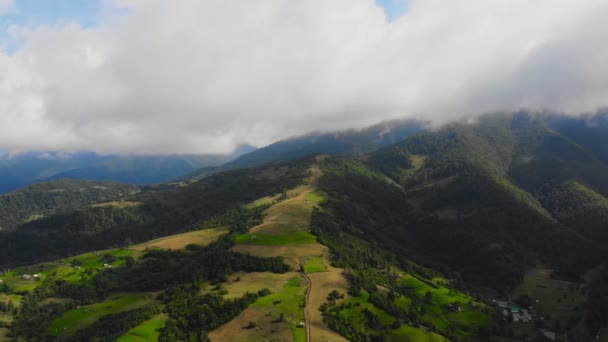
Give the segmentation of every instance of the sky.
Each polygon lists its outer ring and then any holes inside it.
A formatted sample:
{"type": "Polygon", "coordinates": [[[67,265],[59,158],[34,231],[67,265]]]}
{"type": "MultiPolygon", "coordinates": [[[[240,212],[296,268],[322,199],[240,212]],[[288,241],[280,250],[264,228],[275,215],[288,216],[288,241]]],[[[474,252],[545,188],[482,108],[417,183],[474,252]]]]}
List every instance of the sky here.
{"type": "Polygon", "coordinates": [[[305,132],[363,127],[385,120],[414,117],[439,124],[496,111],[548,109],[574,115],[603,108],[608,104],[608,44],[608,26],[603,23],[608,14],[608,0],[454,0],[260,0],[256,1],[218,0],[0,0],[0,150],[16,153],[27,151],[96,151],[100,153],[227,153],[240,144],[264,145],[305,132]]]}

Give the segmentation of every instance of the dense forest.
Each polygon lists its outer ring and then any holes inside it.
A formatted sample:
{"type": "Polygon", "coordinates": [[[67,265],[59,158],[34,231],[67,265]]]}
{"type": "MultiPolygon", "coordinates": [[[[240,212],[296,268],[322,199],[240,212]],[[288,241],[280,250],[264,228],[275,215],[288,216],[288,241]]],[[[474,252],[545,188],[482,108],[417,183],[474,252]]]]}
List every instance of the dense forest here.
{"type": "Polygon", "coordinates": [[[138,192],[139,188],[133,185],[111,182],[64,179],[29,185],[19,190],[0,196],[0,230],[10,230],[21,224],[50,215],[68,212],[78,208],[87,206],[96,203],[106,202],[138,192]]]}
{"type": "Polygon", "coordinates": [[[157,190],[153,189],[125,198],[125,202],[138,203],[131,206],[92,206],[43,218],[23,224],[13,232],[0,232],[0,266],[5,267],[45,260],[51,260],[103,248],[122,246],[129,243],[145,241],[158,237],[201,228],[208,220],[218,218],[231,209],[235,209],[243,204],[264,196],[279,193],[284,189],[294,187],[302,181],[307,160],[287,165],[279,165],[256,169],[236,170],[213,176],[187,186],[157,190]]]}

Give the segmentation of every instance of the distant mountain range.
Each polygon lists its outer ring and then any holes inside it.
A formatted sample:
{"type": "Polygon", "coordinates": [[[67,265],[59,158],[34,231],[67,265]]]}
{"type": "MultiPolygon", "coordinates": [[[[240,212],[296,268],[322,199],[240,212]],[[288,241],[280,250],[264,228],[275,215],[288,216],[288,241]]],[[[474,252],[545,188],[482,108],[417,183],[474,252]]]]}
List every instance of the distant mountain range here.
{"type": "MultiPolygon", "coordinates": [[[[435,331],[452,340],[486,340],[483,335],[510,336],[501,312],[492,317],[491,298],[509,297],[532,266],[552,270],[552,276],[573,286],[551,304],[567,307],[559,302],[576,289],[583,275],[594,274],[595,279],[587,282],[589,292],[582,291],[589,302],[568,308],[571,318],[551,326],[560,333],[573,332],[571,341],[586,341],[605,325],[608,308],[606,260],[608,253],[608,112],[575,118],[549,113],[523,111],[484,116],[475,123],[454,123],[435,130],[427,130],[418,122],[400,122],[336,134],[318,134],[282,141],[229,162],[188,184],[140,188],[122,184],[100,184],[70,180],[38,184],[0,197],[5,210],[0,215],[11,218],[5,225],[15,227],[0,232],[0,268],[57,259],[208,227],[229,227],[233,234],[215,246],[223,259],[239,238],[253,241],[245,233],[261,222],[272,204],[285,203],[286,216],[293,217],[296,190],[311,186],[315,191],[297,202],[312,206],[309,233],[330,250],[332,265],[346,270],[350,295],[374,311],[382,309],[386,316],[409,326],[435,326],[435,331]],[[452,317],[453,299],[439,299],[439,289],[446,284],[483,300],[484,328],[474,333],[481,339],[470,339],[469,325],[459,320],[446,320],[443,328],[428,323],[439,314],[452,317]],[[426,284],[422,293],[411,286],[426,284]],[[101,200],[113,201],[99,205],[90,205],[101,200]],[[413,299],[400,309],[405,297],[413,299]],[[412,279],[405,283],[404,273],[412,279]]],[[[162,280],[148,276],[154,270],[164,270],[154,262],[146,262],[146,272],[136,263],[109,273],[108,278],[97,277],[93,282],[102,292],[123,274],[138,272],[140,282],[161,282],[172,285],[176,274],[170,267],[179,266],[185,276],[205,268],[198,263],[168,262],[162,280]]],[[[356,324],[345,321],[328,322],[329,327],[347,337],[356,324]]],[[[378,336],[388,331],[385,325],[367,324],[366,333],[378,336]]],[[[201,247],[191,246],[183,256],[186,261],[201,247]]],[[[165,254],[152,249],[146,257],[165,258],[165,254]]],[[[352,312],[348,306],[327,303],[336,310],[352,312]]],[[[459,305],[472,309],[470,298],[459,305]]],[[[126,277],[121,284],[138,283],[126,277]]]]}
{"type": "Polygon", "coordinates": [[[251,146],[240,146],[234,153],[226,155],[170,155],[162,156],[130,155],[126,156],[116,155],[102,155],[90,152],[81,152],[68,154],[61,152],[35,152],[21,154],[11,157],[5,156],[0,158],[0,193],[4,193],[18,189],[32,183],[56,179],[68,178],[86,180],[103,180],[137,184],[144,184],[159,183],[169,181],[181,175],[203,167],[220,165],[256,149],[251,146]]]}

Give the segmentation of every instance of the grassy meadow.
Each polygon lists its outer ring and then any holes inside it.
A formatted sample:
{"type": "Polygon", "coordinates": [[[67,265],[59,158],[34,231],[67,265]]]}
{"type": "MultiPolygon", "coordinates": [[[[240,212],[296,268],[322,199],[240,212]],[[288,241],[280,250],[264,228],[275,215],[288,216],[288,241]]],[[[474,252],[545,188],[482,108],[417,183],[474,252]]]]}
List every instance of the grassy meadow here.
{"type": "Polygon", "coordinates": [[[164,328],[167,319],[167,315],[158,315],[136,327],[132,329],[124,335],[117,340],[117,342],[136,342],[157,341],[160,334],[159,329],[164,328]]]}
{"type": "Polygon", "coordinates": [[[112,295],[106,300],[100,303],[88,305],[65,312],[60,318],[56,319],[48,329],[50,335],[61,337],[68,337],[78,330],[90,325],[103,316],[139,308],[158,303],[153,299],[155,294],[149,293],[121,293],[112,295]]]}

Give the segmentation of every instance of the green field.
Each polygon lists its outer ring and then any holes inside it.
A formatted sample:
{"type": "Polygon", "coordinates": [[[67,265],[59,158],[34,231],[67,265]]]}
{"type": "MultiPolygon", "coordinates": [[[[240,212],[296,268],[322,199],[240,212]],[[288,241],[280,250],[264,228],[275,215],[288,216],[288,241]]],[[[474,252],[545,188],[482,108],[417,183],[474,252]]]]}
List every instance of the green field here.
{"type": "Polygon", "coordinates": [[[513,291],[512,297],[515,298],[520,295],[525,294],[529,295],[534,302],[533,306],[537,312],[546,317],[548,322],[546,326],[552,329],[558,320],[563,328],[573,317],[577,317],[581,314],[579,307],[585,302],[585,296],[578,289],[577,284],[551,279],[551,270],[538,268],[528,270],[525,275],[522,284],[513,291]]]}
{"type": "Polygon", "coordinates": [[[295,327],[299,322],[304,321],[304,316],[303,307],[305,298],[306,282],[300,275],[289,280],[280,291],[258,299],[255,303],[251,305],[252,308],[261,310],[272,314],[272,316],[278,318],[282,312],[285,316],[285,321],[289,323],[295,329],[299,329],[295,327]]]}
{"type": "MultiPolygon", "coordinates": [[[[406,285],[412,289],[418,297],[423,298],[428,290],[432,294],[433,302],[440,306],[445,306],[451,303],[457,302],[463,304],[467,304],[472,301],[474,302],[474,298],[473,298],[455,290],[453,290],[444,286],[435,284],[436,287],[432,286],[418,278],[409,274],[406,274],[398,280],[401,285],[406,285]]],[[[480,303],[475,303],[481,306],[484,305],[480,303]]],[[[428,280],[426,281],[430,282],[432,281],[428,280]]]]}
{"type": "MultiPolygon", "coordinates": [[[[367,328],[362,311],[366,309],[377,315],[381,324],[385,326],[390,326],[395,320],[391,315],[368,302],[369,294],[363,292],[362,296],[352,298],[346,302],[347,308],[340,311],[340,315],[350,322],[349,326],[356,327],[365,331],[371,331],[367,328]]],[[[403,325],[397,329],[392,329],[387,331],[389,341],[406,341],[439,342],[447,342],[449,340],[438,334],[426,331],[420,328],[403,325]]]]}
{"type": "Polygon", "coordinates": [[[261,205],[268,204],[272,204],[279,200],[281,198],[281,194],[277,194],[272,196],[267,196],[256,200],[245,205],[243,207],[248,209],[252,209],[261,205]]]}
{"type": "Polygon", "coordinates": [[[303,261],[303,266],[305,274],[306,273],[310,273],[324,272],[328,271],[321,257],[305,257],[303,261]]]}
{"type": "Polygon", "coordinates": [[[317,205],[327,200],[328,196],[325,192],[318,190],[315,191],[310,193],[309,193],[306,198],[311,204],[317,205]]]}
{"type": "Polygon", "coordinates": [[[121,342],[136,342],[157,341],[160,334],[159,329],[164,328],[167,319],[166,315],[159,315],[151,319],[132,329],[116,341],[121,342]]]}
{"type": "Polygon", "coordinates": [[[236,240],[237,244],[267,245],[279,245],[302,244],[311,244],[316,243],[316,237],[308,232],[299,230],[297,231],[289,231],[284,234],[279,235],[261,234],[245,234],[237,236],[236,240]]]}
{"type": "Polygon", "coordinates": [[[56,336],[70,336],[78,330],[90,325],[103,316],[120,312],[139,308],[156,303],[153,298],[152,294],[146,293],[123,293],[111,295],[108,299],[103,302],[85,306],[65,312],[60,318],[56,319],[48,329],[48,334],[56,336]]]}
{"type": "Polygon", "coordinates": [[[424,331],[418,328],[403,325],[399,329],[393,330],[389,332],[389,341],[396,342],[406,341],[427,342],[449,342],[449,340],[442,336],[435,333],[429,332],[424,331]]]}

